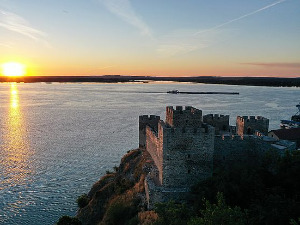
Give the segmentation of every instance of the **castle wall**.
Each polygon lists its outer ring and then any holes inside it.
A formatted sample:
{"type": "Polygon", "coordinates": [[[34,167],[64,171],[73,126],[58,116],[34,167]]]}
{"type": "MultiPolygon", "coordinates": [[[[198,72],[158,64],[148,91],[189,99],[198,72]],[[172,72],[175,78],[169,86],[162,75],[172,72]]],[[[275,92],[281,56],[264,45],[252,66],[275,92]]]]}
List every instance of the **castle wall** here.
{"type": "Polygon", "coordinates": [[[154,208],[156,202],[166,202],[170,200],[171,199],[176,202],[185,202],[189,193],[189,189],[185,188],[168,188],[161,186],[157,186],[150,177],[147,176],[144,182],[145,186],[146,200],[148,204],[147,207],[150,210],[154,208]]]}
{"type": "Polygon", "coordinates": [[[224,131],[228,131],[230,130],[229,121],[229,115],[222,115],[214,114],[203,115],[203,122],[208,124],[214,127],[215,127],[215,132],[216,134],[220,134],[220,132],[224,131]]]}
{"type": "Polygon", "coordinates": [[[157,133],[152,130],[148,125],[146,128],[146,148],[147,150],[150,154],[159,172],[159,180],[160,184],[162,184],[163,168],[163,134],[162,127],[161,123],[163,123],[162,120],[159,124],[158,122],[158,131],[157,133]]]}
{"type": "Polygon", "coordinates": [[[186,106],[184,110],[182,106],[176,106],[176,110],[171,106],[167,106],[166,111],[166,124],[170,126],[179,127],[188,126],[197,127],[201,126],[202,122],[202,111],[197,109],[190,106],[186,106]]]}
{"type": "Polygon", "coordinates": [[[139,116],[139,147],[141,148],[145,148],[146,146],[146,126],[150,126],[153,130],[157,132],[158,128],[158,123],[160,119],[160,117],[159,116],[151,115],[150,116],[146,115],[141,115],[143,116],[139,116]]]}
{"type": "Polygon", "coordinates": [[[255,162],[266,152],[271,149],[272,149],[271,144],[267,142],[260,139],[259,137],[251,135],[238,136],[238,135],[229,136],[215,135],[215,145],[213,158],[215,166],[225,165],[229,165],[235,162],[255,162]]]}
{"type": "Polygon", "coordinates": [[[261,116],[256,116],[258,117],[252,116],[242,116],[244,117],[238,116],[236,121],[237,133],[237,134],[241,136],[244,134],[253,135],[255,132],[257,130],[261,132],[266,135],[268,132],[269,124],[269,120],[261,116]]]}
{"type": "Polygon", "coordinates": [[[181,202],[185,200],[190,187],[201,180],[204,180],[212,176],[213,171],[213,167],[230,166],[238,162],[255,164],[261,161],[263,155],[270,149],[275,149],[282,155],[287,150],[291,150],[295,149],[295,144],[287,143],[280,143],[267,138],[263,134],[267,133],[269,124],[269,120],[260,116],[256,117],[252,116],[237,117],[236,124],[236,128],[238,135],[228,135],[234,129],[229,124],[229,116],[217,115],[210,114],[203,117],[204,124],[202,121],[202,111],[188,106],[184,109],[179,105],[175,109],[168,105],[166,115],[166,123],[157,116],[140,116],[139,121],[139,137],[140,147],[146,148],[150,155],[154,163],[151,163],[151,167],[145,180],[145,191],[149,209],[153,208],[155,202],[162,202],[172,200],[181,202]],[[221,131],[228,131],[226,135],[221,131]],[[255,133],[259,136],[251,135],[255,133]]]}
{"type": "Polygon", "coordinates": [[[164,134],[163,147],[163,178],[162,183],[164,187],[190,187],[196,182],[212,176],[214,141],[214,128],[208,125],[197,128],[188,127],[182,128],[170,128],[164,127],[163,130],[164,134]]]}

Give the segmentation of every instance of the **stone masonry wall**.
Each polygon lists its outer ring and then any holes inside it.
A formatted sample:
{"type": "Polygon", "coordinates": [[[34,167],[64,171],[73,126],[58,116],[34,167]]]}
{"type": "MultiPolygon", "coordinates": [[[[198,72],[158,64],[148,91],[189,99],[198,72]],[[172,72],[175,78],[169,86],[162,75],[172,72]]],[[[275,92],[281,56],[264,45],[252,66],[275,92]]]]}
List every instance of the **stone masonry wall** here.
{"type": "Polygon", "coordinates": [[[159,172],[158,176],[159,175],[158,179],[160,183],[160,185],[162,184],[163,164],[163,156],[162,143],[161,143],[163,139],[159,137],[162,135],[160,130],[158,133],[155,133],[148,125],[146,128],[146,148],[147,150],[151,156],[159,172]]]}
{"type": "Polygon", "coordinates": [[[146,115],[141,115],[143,116],[139,116],[139,147],[144,148],[146,147],[146,126],[150,126],[156,133],[158,129],[158,123],[160,119],[160,117],[159,116],[151,115],[150,116],[146,115]]]}
{"type": "Polygon", "coordinates": [[[176,106],[176,110],[171,106],[167,106],[166,111],[166,124],[170,126],[178,127],[187,126],[197,127],[201,126],[202,122],[202,111],[198,109],[194,108],[190,106],[186,106],[184,110],[182,106],[176,106]]]}
{"type": "Polygon", "coordinates": [[[266,135],[268,132],[269,125],[269,121],[268,119],[261,116],[256,116],[258,117],[252,116],[242,116],[244,117],[238,116],[236,121],[237,133],[237,134],[241,136],[244,134],[253,135],[255,132],[257,130],[261,132],[266,135]]]}
{"type": "Polygon", "coordinates": [[[153,209],[155,205],[155,203],[160,202],[166,202],[170,200],[171,199],[176,202],[185,202],[189,193],[189,189],[185,188],[168,188],[161,186],[157,186],[149,176],[147,176],[144,181],[145,187],[146,199],[148,204],[147,208],[149,209],[153,209]]]}
{"type": "Polygon", "coordinates": [[[229,121],[229,115],[210,114],[209,114],[203,116],[203,122],[208,124],[214,127],[215,127],[215,132],[216,134],[220,134],[220,132],[224,131],[228,131],[230,130],[229,121]]]}
{"type": "Polygon", "coordinates": [[[181,128],[173,128],[163,127],[164,136],[163,145],[163,178],[162,183],[164,187],[189,187],[199,180],[208,178],[208,177],[212,176],[213,166],[214,136],[214,128],[208,125],[203,125],[202,127],[196,128],[189,127],[181,128]]]}
{"type": "Polygon", "coordinates": [[[267,151],[271,149],[271,144],[262,140],[258,137],[253,135],[248,135],[240,136],[236,135],[230,136],[215,135],[215,143],[214,154],[213,158],[215,166],[225,165],[229,165],[235,162],[249,162],[253,161],[254,162],[260,158],[267,151]]]}

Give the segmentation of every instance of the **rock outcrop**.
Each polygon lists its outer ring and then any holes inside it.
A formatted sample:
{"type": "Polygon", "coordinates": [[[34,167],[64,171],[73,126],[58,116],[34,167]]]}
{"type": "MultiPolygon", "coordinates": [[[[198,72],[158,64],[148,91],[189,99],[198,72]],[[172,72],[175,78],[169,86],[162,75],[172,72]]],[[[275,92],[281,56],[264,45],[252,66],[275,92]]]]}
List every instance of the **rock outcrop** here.
{"type": "Polygon", "coordinates": [[[146,151],[139,149],[129,151],[122,159],[119,167],[115,167],[113,172],[109,172],[96,183],[93,186],[88,194],[89,201],[87,205],[79,210],[76,217],[81,221],[83,225],[108,224],[124,224],[130,222],[142,224],[147,224],[147,221],[151,221],[155,220],[156,216],[154,212],[146,212],[145,209],[146,202],[145,201],[145,194],[144,181],[147,171],[147,164],[151,165],[151,157],[146,151]]]}

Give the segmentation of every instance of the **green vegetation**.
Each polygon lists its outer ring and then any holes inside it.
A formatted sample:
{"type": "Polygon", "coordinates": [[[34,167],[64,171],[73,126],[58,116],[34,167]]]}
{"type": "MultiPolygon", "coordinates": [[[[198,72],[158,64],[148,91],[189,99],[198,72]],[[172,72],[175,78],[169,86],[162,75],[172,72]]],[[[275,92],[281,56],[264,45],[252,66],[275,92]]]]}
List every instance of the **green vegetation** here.
{"type": "Polygon", "coordinates": [[[123,201],[119,201],[109,205],[111,206],[107,209],[107,213],[105,219],[105,224],[110,225],[137,225],[138,223],[137,215],[138,211],[138,208],[134,205],[127,204],[122,202],[123,201]]]}
{"type": "Polygon", "coordinates": [[[89,202],[90,199],[89,198],[87,194],[82,194],[84,195],[79,196],[77,200],[78,207],[81,208],[85,207],[89,202]]]}
{"type": "MultiPolygon", "coordinates": [[[[138,214],[144,207],[143,199],[144,187],[144,177],[142,167],[144,159],[140,149],[129,151],[122,159],[119,167],[115,166],[114,168],[114,172],[109,172],[96,183],[93,186],[88,195],[92,196],[88,203],[85,207],[81,207],[78,212],[77,217],[85,224],[132,225],[137,225],[139,222],[138,214]]],[[[81,198],[84,204],[87,196],[81,198]]]]}
{"type": "Polygon", "coordinates": [[[212,178],[198,184],[193,187],[191,195],[187,205],[177,204],[171,203],[159,204],[156,208],[159,218],[157,224],[186,224],[190,225],[203,224],[208,225],[213,224],[236,225],[234,224],[265,225],[278,225],[291,224],[296,225],[300,214],[300,153],[287,154],[283,157],[279,157],[275,152],[269,152],[262,161],[261,165],[254,167],[250,165],[235,164],[225,169],[223,168],[216,169],[212,178]],[[183,211],[189,212],[189,217],[187,217],[178,212],[183,211]]]}
{"type": "Polygon", "coordinates": [[[159,217],[155,224],[156,225],[163,225],[167,224],[174,225],[179,225],[186,224],[186,223],[193,214],[191,214],[191,210],[184,204],[176,204],[175,202],[171,201],[167,203],[160,203],[156,204],[155,209],[155,210],[159,217]]]}
{"type": "Polygon", "coordinates": [[[298,223],[296,220],[292,219],[291,218],[290,224],[293,225],[299,225],[300,223],[300,218],[298,218],[298,223]]]}
{"type": "Polygon", "coordinates": [[[59,220],[56,225],[80,225],[82,224],[77,218],[73,217],[66,216],[62,216],[59,220]]]}
{"type": "Polygon", "coordinates": [[[241,208],[236,206],[232,208],[225,203],[225,200],[222,193],[218,193],[217,196],[217,204],[213,204],[206,200],[205,203],[205,209],[204,209],[200,211],[202,216],[203,217],[197,217],[191,218],[189,222],[188,221],[188,225],[213,225],[217,224],[228,225],[239,225],[246,224],[247,219],[246,214],[241,209],[241,208]]]}

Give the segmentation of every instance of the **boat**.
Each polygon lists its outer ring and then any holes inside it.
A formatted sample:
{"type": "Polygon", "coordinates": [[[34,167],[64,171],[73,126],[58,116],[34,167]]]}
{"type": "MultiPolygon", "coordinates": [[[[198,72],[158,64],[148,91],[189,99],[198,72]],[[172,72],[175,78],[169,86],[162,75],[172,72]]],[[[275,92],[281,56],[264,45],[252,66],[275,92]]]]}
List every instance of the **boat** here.
{"type": "Polygon", "coordinates": [[[281,120],[280,128],[281,127],[283,129],[289,129],[296,128],[300,128],[300,103],[295,106],[298,108],[298,112],[294,115],[292,116],[290,120],[281,120]]]}
{"type": "Polygon", "coordinates": [[[174,94],[178,94],[180,92],[177,90],[170,90],[172,91],[167,91],[167,93],[174,94]]]}
{"type": "Polygon", "coordinates": [[[171,91],[167,91],[167,93],[172,94],[203,94],[201,95],[208,94],[216,94],[231,95],[239,95],[239,92],[194,92],[188,91],[190,92],[184,91],[184,92],[176,90],[169,90],[171,91]]]}

